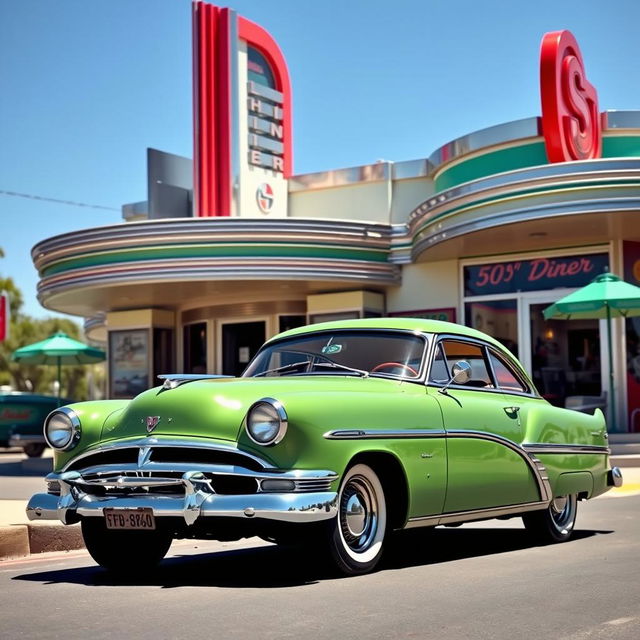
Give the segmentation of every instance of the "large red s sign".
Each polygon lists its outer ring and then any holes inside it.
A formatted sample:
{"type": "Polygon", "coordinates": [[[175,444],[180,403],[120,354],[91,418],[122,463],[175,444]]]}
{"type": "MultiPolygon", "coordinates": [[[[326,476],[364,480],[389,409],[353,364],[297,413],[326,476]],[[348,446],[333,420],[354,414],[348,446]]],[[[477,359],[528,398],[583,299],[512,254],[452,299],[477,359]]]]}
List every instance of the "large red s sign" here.
{"type": "Polygon", "coordinates": [[[542,126],[548,160],[554,162],[600,158],[602,149],[600,117],[596,90],[586,79],[582,57],[576,40],[568,30],[546,33],[542,39],[540,72],[542,111],[542,126]]]}

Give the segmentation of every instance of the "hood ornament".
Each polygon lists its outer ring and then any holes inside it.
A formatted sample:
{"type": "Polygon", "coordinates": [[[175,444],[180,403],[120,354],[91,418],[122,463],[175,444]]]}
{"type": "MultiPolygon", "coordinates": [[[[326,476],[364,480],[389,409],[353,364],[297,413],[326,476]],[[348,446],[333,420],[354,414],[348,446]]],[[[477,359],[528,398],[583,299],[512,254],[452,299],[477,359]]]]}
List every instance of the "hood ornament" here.
{"type": "Polygon", "coordinates": [[[148,433],[151,433],[156,427],[160,421],[160,416],[147,416],[146,419],[146,428],[148,433]]]}

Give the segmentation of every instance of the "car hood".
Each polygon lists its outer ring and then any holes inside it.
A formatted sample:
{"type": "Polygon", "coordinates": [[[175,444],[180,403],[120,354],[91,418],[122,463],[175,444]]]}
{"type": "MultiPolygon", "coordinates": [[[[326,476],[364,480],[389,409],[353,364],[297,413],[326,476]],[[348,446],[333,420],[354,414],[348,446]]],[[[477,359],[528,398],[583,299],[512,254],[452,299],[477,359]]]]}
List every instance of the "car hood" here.
{"type": "Polygon", "coordinates": [[[293,376],[265,378],[241,378],[193,381],[184,383],[173,389],[154,388],[142,393],[132,400],[116,420],[105,423],[101,440],[151,435],[207,437],[225,440],[236,441],[243,426],[243,420],[250,406],[255,402],[266,397],[274,398],[286,404],[294,396],[325,396],[329,398],[333,394],[369,393],[376,395],[387,392],[397,392],[400,387],[415,386],[397,380],[331,375],[327,376],[293,376]]]}

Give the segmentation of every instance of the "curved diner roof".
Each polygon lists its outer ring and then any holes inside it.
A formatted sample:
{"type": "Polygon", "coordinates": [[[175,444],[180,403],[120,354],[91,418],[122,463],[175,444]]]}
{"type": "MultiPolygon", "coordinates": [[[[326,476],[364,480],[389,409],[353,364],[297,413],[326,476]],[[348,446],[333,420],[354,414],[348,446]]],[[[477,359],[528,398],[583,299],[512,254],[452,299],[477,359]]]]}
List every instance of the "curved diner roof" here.
{"type": "Polygon", "coordinates": [[[640,111],[607,112],[603,143],[603,159],[547,164],[537,117],[508,123],[467,135],[440,148],[428,159],[373,165],[372,171],[342,170],[293,177],[289,191],[336,188],[362,181],[423,180],[425,195],[400,224],[321,218],[183,218],[124,223],[58,235],[36,244],[31,253],[40,275],[39,300],[47,308],[84,316],[121,309],[211,304],[212,297],[231,303],[253,297],[292,299],[321,291],[360,288],[382,289],[401,284],[401,265],[406,263],[593,245],[617,239],[640,240],[640,111]]]}

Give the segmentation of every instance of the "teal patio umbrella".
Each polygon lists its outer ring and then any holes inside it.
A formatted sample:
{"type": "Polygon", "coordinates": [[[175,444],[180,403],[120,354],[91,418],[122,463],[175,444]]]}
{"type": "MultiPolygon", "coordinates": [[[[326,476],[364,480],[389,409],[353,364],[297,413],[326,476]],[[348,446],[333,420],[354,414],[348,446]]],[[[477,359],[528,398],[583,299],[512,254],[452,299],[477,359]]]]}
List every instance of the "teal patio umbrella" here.
{"type": "Polygon", "coordinates": [[[93,364],[105,360],[105,353],[101,350],[90,346],[71,338],[63,332],[58,332],[45,340],[19,348],[12,355],[12,360],[20,363],[34,365],[57,365],[58,395],[59,401],[61,393],[61,365],[93,364]]]}
{"type": "Polygon", "coordinates": [[[640,316],[640,288],[624,281],[612,273],[605,273],[598,276],[589,284],[561,299],[543,310],[544,319],[607,319],[608,350],[609,354],[609,392],[611,407],[612,430],[616,429],[613,365],[611,326],[611,318],[640,316]]]}

